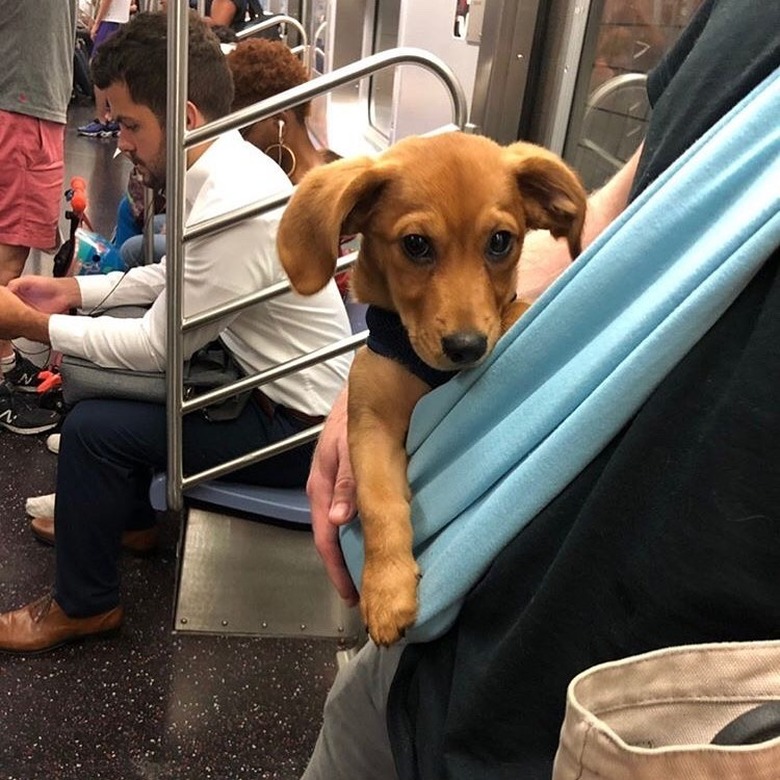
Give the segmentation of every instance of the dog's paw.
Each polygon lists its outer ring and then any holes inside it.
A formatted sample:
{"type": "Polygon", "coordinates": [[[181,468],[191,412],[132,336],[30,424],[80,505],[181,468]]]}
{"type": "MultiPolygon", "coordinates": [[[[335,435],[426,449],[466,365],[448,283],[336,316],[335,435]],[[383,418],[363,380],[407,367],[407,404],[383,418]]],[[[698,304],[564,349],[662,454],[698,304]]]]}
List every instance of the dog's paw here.
{"type": "Polygon", "coordinates": [[[371,638],[378,646],[390,646],[403,637],[406,629],[414,623],[417,613],[417,586],[420,576],[419,569],[413,559],[408,560],[378,561],[366,564],[363,574],[361,598],[361,612],[371,638]]]}

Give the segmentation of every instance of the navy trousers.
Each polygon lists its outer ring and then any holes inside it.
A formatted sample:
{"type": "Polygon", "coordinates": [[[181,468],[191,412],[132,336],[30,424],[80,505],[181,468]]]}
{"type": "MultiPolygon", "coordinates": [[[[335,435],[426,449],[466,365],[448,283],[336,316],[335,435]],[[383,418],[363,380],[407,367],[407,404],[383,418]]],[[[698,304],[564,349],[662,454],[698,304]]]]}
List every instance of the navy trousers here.
{"type": "MultiPolygon", "coordinates": [[[[57,568],[54,599],[70,617],[85,617],[107,611],[118,605],[120,598],[119,558],[123,531],[150,528],[157,520],[147,494],[153,474],[167,467],[166,411],[163,405],[123,400],[91,400],[79,402],[64,420],[58,464],[55,517],[57,568]]],[[[278,408],[271,416],[251,399],[237,419],[225,422],[209,422],[199,411],[184,416],[183,457],[185,474],[199,471],[284,438],[307,427],[278,408]]],[[[314,444],[308,444],[233,473],[234,478],[246,483],[278,487],[292,487],[305,485],[314,444]]]]}

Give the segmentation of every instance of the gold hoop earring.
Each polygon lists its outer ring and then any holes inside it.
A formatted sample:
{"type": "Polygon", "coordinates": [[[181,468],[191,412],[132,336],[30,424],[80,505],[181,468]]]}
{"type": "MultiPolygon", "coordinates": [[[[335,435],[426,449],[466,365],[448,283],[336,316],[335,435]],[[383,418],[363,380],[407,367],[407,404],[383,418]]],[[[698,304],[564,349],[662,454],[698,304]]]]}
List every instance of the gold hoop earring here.
{"type": "Polygon", "coordinates": [[[285,121],[280,119],[278,122],[278,141],[269,145],[263,152],[276,161],[279,166],[289,178],[293,175],[297,164],[297,159],[292,149],[288,146],[284,144],[284,133],[285,121]],[[285,168],[284,162],[286,154],[289,159],[289,170],[285,168]]]}

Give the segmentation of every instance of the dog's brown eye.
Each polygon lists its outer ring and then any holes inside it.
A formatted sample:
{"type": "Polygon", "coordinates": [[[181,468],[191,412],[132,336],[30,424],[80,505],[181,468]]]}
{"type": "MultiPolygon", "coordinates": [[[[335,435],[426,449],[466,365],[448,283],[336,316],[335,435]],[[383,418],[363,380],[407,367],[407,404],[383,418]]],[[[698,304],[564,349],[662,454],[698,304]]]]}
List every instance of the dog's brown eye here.
{"type": "Polygon", "coordinates": [[[488,258],[492,260],[503,260],[512,248],[514,244],[514,235],[508,231],[496,231],[490,238],[488,242],[487,251],[488,258]]]}
{"type": "Polygon", "coordinates": [[[411,234],[403,237],[402,242],[403,248],[407,256],[414,262],[423,264],[431,262],[434,256],[433,249],[428,239],[424,236],[417,234],[411,234]]]}

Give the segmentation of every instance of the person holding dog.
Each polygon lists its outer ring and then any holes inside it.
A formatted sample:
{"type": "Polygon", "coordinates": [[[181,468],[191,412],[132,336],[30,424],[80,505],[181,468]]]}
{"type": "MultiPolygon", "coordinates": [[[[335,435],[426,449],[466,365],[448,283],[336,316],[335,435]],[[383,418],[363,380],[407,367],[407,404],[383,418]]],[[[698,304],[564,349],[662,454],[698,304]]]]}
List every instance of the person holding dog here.
{"type": "MultiPolygon", "coordinates": [[[[780,562],[780,528],[774,520],[780,499],[780,422],[776,391],[780,368],[780,246],[776,248],[757,274],[710,330],[670,372],[619,434],[509,543],[465,601],[453,626],[435,641],[381,648],[369,642],[339,674],[325,706],[324,723],[303,780],[441,778],[550,778],[570,680],[589,666],[673,644],[778,638],[780,591],[776,575],[780,562]]],[[[780,66],[776,32],[780,23],[780,6],[756,0],[705,0],[675,45],[649,77],[648,92],[654,109],[643,145],[606,187],[590,196],[583,245],[587,245],[715,123],[780,66]]],[[[339,528],[355,515],[355,488],[346,441],[347,396],[342,392],[320,437],[308,483],[317,545],[333,584],[349,604],[359,600],[338,544],[339,528]]],[[[539,236],[530,239],[525,252],[557,266],[564,251],[539,236]]]]}
{"type": "MultiPolygon", "coordinates": [[[[167,468],[165,405],[125,400],[83,400],[67,414],[61,436],[54,520],[34,521],[33,531],[40,540],[54,542],[56,522],[56,578],[53,591],[17,610],[0,614],[0,652],[39,653],[79,639],[105,636],[118,630],[123,621],[118,564],[121,547],[148,553],[157,543],[156,517],[147,497],[153,471],[167,468]]],[[[121,273],[63,278],[25,277],[0,292],[0,338],[26,336],[106,367],[160,371],[166,368],[165,261],[121,273]],[[133,319],[61,315],[74,307],[89,311],[105,305],[151,304],[144,317],[133,319]]],[[[138,168],[146,185],[159,189],[166,181],[167,22],[164,13],[139,14],[103,45],[93,64],[94,81],[107,95],[120,128],[119,146],[138,168]]],[[[226,461],[300,431],[326,414],[346,379],[350,357],[340,357],[307,369],[303,373],[264,385],[263,392],[255,392],[235,419],[211,423],[204,414],[184,417],[185,470],[191,472],[226,461]]],[[[185,335],[185,358],[219,336],[243,369],[253,374],[348,336],[351,327],[334,282],[317,297],[303,301],[290,293],[230,315],[185,335]]],[[[188,317],[284,279],[274,245],[280,211],[254,216],[215,234],[184,244],[183,315],[188,317]]],[[[268,157],[242,139],[237,129],[187,150],[185,225],[191,225],[290,191],[290,181],[268,157]]],[[[186,122],[191,130],[230,113],[233,92],[231,76],[217,38],[206,24],[190,14],[186,122]]],[[[305,483],[312,447],[304,446],[238,471],[243,481],[290,488],[305,483]]]]}

